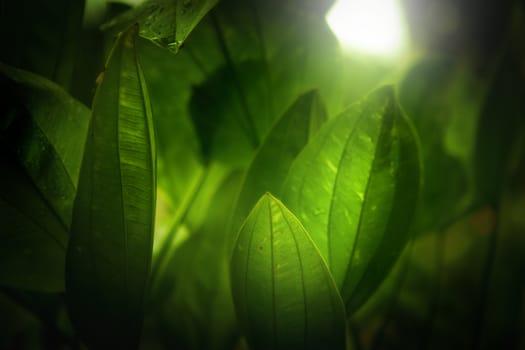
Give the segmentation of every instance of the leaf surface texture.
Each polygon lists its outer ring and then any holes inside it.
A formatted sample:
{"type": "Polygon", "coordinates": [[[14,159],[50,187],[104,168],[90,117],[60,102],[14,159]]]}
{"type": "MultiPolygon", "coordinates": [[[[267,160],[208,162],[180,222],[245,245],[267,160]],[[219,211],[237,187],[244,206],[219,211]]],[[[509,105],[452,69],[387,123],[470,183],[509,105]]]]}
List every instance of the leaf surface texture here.
{"type": "Polygon", "coordinates": [[[326,265],[308,234],[296,217],[279,201],[269,194],[264,194],[257,203],[241,228],[232,257],[231,265],[232,292],[239,324],[243,329],[250,345],[254,349],[345,349],[345,313],[342,301],[326,265]]]}
{"type": "Polygon", "coordinates": [[[109,57],[104,78],[97,90],[93,105],[93,112],[82,165],[78,191],[74,208],[70,243],[68,247],[66,267],[66,288],[68,305],[73,322],[87,344],[97,348],[134,348],[138,345],[143,315],[144,295],[147,289],[152,250],[155,201],[155,184],[156,174],[155,143],[149,99],[141,68],[137,58],[135,44],[138,28],[135,24],[119,36],[109,57]]]}

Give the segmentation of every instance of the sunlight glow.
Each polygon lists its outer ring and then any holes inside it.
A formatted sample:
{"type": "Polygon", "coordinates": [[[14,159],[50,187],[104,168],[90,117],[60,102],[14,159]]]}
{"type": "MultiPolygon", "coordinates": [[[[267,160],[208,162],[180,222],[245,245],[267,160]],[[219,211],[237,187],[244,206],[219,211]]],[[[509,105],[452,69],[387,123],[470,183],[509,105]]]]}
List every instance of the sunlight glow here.
{"type": "Polygon", "coordinates": [[[341,45],[346,49],[364,52],[375,55],[386,56],[394,56],[400,53],[406,44],[406,33],[403,15],[398,0],[337,0],[327,13],[326,20],[331,29],[338,39],[341,45]]]}

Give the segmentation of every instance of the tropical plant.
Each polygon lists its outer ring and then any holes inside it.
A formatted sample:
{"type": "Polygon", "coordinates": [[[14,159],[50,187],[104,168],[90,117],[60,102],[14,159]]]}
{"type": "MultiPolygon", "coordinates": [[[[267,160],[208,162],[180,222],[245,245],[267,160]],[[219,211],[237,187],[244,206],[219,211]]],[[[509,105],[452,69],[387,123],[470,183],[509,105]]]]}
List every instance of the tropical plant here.
{"type": "Polygon", "coordinates": [[[255,0],[150,0],[134,6],[91,0],[63,0],[43,3],[1,0],[0,23],[3,45],[0,57],[0,83],[3,95],[0,111],[0,291],[1,349],[294,349],[519,348],[524,345],[525,241],[523,216],[525,193],[525,48],[523,44],[525,7],[522,2],[477,4],[480,13],[494,14],[468,22],[469,1],[403,1],[413,33],[413,52],[403,59],[381,59],[343,50],[324,19],[333,0],[255,0]],[[442,25],[453,13],[457,21],[453,29],[442,25]],[[478,37],[490,25],[492,36],[478,37]]]}

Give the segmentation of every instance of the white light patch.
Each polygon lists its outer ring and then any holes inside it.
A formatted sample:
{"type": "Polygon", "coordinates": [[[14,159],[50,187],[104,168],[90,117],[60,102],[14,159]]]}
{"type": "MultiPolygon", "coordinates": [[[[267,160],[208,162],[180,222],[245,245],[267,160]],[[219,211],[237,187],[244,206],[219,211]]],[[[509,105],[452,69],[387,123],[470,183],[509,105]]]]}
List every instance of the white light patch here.
{"type": "Polygon", "coordinates": [[[345,49],[356,50],[376,55],[387,56],[394,56],[400,53],[404,47],[406,35],[404,18],[398,0],[337,0],[327,13],[326,20],[331,29],[338,39],[340,43],[345,49]]]}

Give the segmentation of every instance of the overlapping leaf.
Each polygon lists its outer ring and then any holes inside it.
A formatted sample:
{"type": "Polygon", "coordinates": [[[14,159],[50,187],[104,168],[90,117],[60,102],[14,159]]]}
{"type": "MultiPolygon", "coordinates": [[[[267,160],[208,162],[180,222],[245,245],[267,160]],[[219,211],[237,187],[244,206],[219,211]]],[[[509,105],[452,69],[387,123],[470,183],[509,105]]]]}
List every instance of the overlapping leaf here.
{"type": "Polygon", "coordinates": [[[2,90],[7,92],[9,101],[2,113],[4,117],[2,124],[2,131],[5,141],[23,166],[39,191],[49,203],[61,220],[64,226],[68,229],[71,218],[71,214],[80,168],[81,159],[89,121],[89,110],[83,105],[68,95],[62,88],[42,77],[24,71],[0,64],[0,71],[3,75],[2,82],[2,90]]]}
{"type": "Polygon", "coordinates": [[[345,313],[343,304],[335,284],[325,263],[308,234],[299,221],[282,203],[269,194],[264,194],[253,209],[240,230],[232,257],[231,266],[232,292],[239,323],[252,349],[345,349],[345,313]]]}
{"type": "Polygon", "coordinates": [[[139,28],[135,25],[119,36],[110,56],[104,78],[97,90],[93,106],[92,118],[86,144],[79,181],[78,192],[74,207],[70,242],[68,248],[66,266],[66,293],[70,315],[76,328],[87,344],[95,348],[134,348],[138,345],[143,315],[144,295],[147,289],[152,249],[155,202],[155,183],[156,175],[155,142],[149,100],[141,68],[137,59],[135,43],[139,28]]]}
{"type": "Polygon", "coordinates": [[[318,91],[310,91],[298,97],[294,103],[278,121],[270,131],[264,142],[257,152],[248,169],[237,202],[236,210],[233,219],[232,229],[235,233],[259,198],[267,191],[279,196],[283,182],[294,159],[320,127],[327,119],[325,108],[318,91]]]}
{"type": "Polygon", "coordinates": [[[0,155],[0,214],[0,263],[3,267],[0,271],[0,285],[31,290],[50,292],[59,292],[64,290],[64,266],[66,249],[68,238],[67,231],[46,200],[33,185],[31,180],[17,161],[11,154],[2,151],[0,155]]]}
{"type": "Polygon", "coordinates": [[[413,123],[421,139],[421,154],[424,165],[422,175],[424,185],[418,207],[418,212],[414,229],[418,233],[441,229],[473,206],[475,200],[471,176],[475,128],[484,91],[484,85],[474,78],[471,68],[463,64],[442,59],[427,59],[415,64],[400,83],[400,102],[413,123]],[[446,175],[447,181],[442,181],[441,175],[446,175]]]}
{"type": "Polygon", "coordinates": [[[525,113],[525,75],[520,68],[517,55],[508,50],[501,61],[487,96],[481,113],[476,136],[475,168],[476,182],[478,189],[485,200],[494,205],[499,201],[501,193],[505,186],[510,168],[510,162],[513,156],[513,150],[519,145],[517,141],[525,131],[524,117],[525,113]]]}
{"type": "Polygon", "coordinates": [[[2,167],[1,210],[2,264],[11,267],[2,271],[0,284],[32,290],[47,291],[63,291],[64,285],[63,271],[72,207],[75,195],[84,143],[89,119],[89,109],[69,96],[62,88],[41,76],[0,64],[0,82],[5,99],[0,112],[0,141],[3,148],[1,157],[2,167]]]}
{"type": "Polygon", "coordinates": [[[296,97],[305,91],[316,88],[326,103],[327,111],[340,111],[340,54],[337,43],[322,17],[316,12],[276,2],[247,2],[234,0],[221,2],[192,34],[180,55],[189,55],[201,71],[209,77],[194,88],[189,112],[194,122],[202,147],[205,159],[211,158],[239,166],[247,166],[257,148],[264,139],[276,120],[294,101],[296,97]]]}
{"type": "Polygon", "coordinates": [[[218,0],[149,0],[125,12],[103,26],[104,29],[113,27],[120,28],[136,23],[140,24],[140,29],[139,34],[143,37],[162,47],[166,48],[176,53],[187,37],[197,24],[208,11],[214,7],[218,0]]]}
{"type": "Polygon", "coordinates": [[[377,90],[358,103],[327,123],[299,155],[293,164],[283,187],[283,200],[304,224],[328,265],[346,303],[348,312],[352,312],[365,300],[386,274],[409,238],[409,230],[416,203],[419,187],[419,163],[418,146],[412,129],[398,107],[392,86],[386,86],[377,90]]]}

